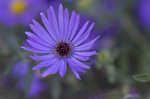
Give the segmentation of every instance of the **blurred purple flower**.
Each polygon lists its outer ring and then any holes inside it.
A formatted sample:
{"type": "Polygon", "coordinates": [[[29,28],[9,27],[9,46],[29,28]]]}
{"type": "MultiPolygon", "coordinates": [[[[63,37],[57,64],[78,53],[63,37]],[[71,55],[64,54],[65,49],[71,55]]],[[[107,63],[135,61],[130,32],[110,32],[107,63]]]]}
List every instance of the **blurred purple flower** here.
{"type": "Polygon", "coordinates": [[[140,99],[140,95],[139,94],[135,92],[134,88],[131,88],[129,92],[130,93],[126,95],[123,99],[140,99]]]}
{"type": "Polygon", "coordinates": [[[0,0],[0,22],[1,22],[6,25],[9,26],[11,26],[17,24],[21,24],[26,25],[30,23],[32,18],[34,18],[42,9],[46,7],[46,2],[47,4],[46,0],[0,0]]]}
{"type": "Polygon", "coordinates": [[[120,28],[120,24],[117,20],[117,22],[115,22],[109,26],[106,27],[108,28],[103,29],[103,31],[101,33],[101,39],[100,39],[98,44],[100,45],[96,45],[97,50],[98,49],[102,49],[103,50],[111,48],[113,44],[113,42],[119,33],[119,28],[120,30],[119,26],[120,28]]]}
{"type": "MultiPolygon", "coordinates": [[[[26,79],[30,64],[29,61],[23,60],[21,61],[20,61],[15,65],[13,70],[12,73],[14,77],[18,80],[17,86],[16,87],[20,90],[24,91],[25,89],[25,79],[26,79]]],[[[43,91],[48,89],[48,85],[44,82],[41,81],[40,77],[36,74],[34,74],[33,77],[31,85],[28,96],[31,97],[35,97],[40,93],[43,91]]]]}
{"type": "Polygon", "coordinates": [[[51,5],[47,12],[48,19],[42,12],[41,14],[41,18],[43,23],[46,28],[46,31],[37,21],[33,20],[33,24],[30,25],[31,30],[32,28],[33,33],[31,32],[25,32],[28,37],[25,44],[22,48],[28,51],[35,53],[42,53],[47,55],[38,56],[38,55],[31,56],[32,59],[36,61],[43,61],[32,69],[35,70],[40,69],[45,67],[49,68],[41,75],[44,77],[51,74],[56,74],[58,71],[61,77],[63,77],[66,73],[67,69],[67,65],[68,63],[72,71],[75,75],[77,79],[81,79],[80,78],[79,72],[85,72],[84,68],[85,69],[90,69],[90,67],[82,62],[80,61],[86,61],[88,60],[90,56],[96,55],[97,53],[93,48],[94,43],[99,39],[99,36],[98,36],[92,40],[88,39],[90,35],[95,23],[87,21],[82,25],[81,23],[80,25],[80,15],[73,11],[71,17],[69,17],[69,13],[67,8],[64,9],[62,5],[60,4],[58,11],[58,13],[55,13],[54,9],[51,5]],[[89,40],[86,42],[84,41],[89,40]],[[79,27],[82,26],[81,28],[79,27]]]}
{"type": "Polygon", "coordinates": [[[22,79],[20,78],[25,78],[27,75],[30,63],[28,62],[30,61],[25,60],[21,60],[23,61],[18,61],[20,62],[16,63],[13,69],[12,74],[17,78],[22,79]]]}
{"type": "Polygon", "coordinates": [[[47,90],[49,86],[48,85],[47,83],[41,81],[40,77],[36,75],[34,75],[31,86],[29,93],[29,96],[32,97],[36,97],[37,95],[45,90],[47,90]]]}
{"type": "MultiPolygon", "coordinates": [[[[138,9],[139,13],[138,11],[140,22],[141,20],[141,24],[147,27],[150,27],[150,0],[140,0],[140,2],[138,6],[139,10],[138,9]]],[[[137,10],[137,9],[136,8],[136,10],[137,10]]]]}
{"type": "Polygon", "coordinates": [[[115,7],[114,2],[113,0],[105,0],[104,3],[104,4],[107,10],[108,9],[109,11],[113,11],[115,7]]]}
{"type": "Polygon", "coordinates": [[[134,88],[130,88],[130,90],[129,94],[130,94],[135,98],[137,99],[141,97],[140,96],[138,93],[136,93],[134,88]]]}

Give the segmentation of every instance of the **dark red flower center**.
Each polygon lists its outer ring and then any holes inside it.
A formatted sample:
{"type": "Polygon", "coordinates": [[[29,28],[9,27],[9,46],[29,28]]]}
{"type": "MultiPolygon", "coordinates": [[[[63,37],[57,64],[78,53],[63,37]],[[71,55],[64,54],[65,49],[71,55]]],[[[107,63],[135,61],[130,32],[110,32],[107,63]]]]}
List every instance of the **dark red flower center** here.
{"type": "Polygon", "coordinates": [[[58,45],[56,47],[56,51],[58,54],[58,55],[63,57],[69,55],[70,51],[70,47],[68,43],[62,42],[58,43],[58,45]]]}

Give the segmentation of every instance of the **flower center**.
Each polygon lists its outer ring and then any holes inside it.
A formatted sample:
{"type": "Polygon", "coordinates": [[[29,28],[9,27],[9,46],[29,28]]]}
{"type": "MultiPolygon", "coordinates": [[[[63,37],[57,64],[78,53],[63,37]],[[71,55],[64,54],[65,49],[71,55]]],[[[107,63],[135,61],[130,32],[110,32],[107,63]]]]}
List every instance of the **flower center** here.
{"type": "Polygon", "coordinates": [[[26,3],[22,0],[14,0],[16,1],[12,2],[11,7],[11,11],[15,14],[20,14],[25,11],[27,6],[26,7],[26,3]]]}
{"type": "Polygon", "coordinates": [[[56,51],[58,54],[58,55],[63,57],[69,55],[70,51],[70,47],[69,44],[62,41],[63,42],[58,43],[58,45],[56,47],[56,51]]]}

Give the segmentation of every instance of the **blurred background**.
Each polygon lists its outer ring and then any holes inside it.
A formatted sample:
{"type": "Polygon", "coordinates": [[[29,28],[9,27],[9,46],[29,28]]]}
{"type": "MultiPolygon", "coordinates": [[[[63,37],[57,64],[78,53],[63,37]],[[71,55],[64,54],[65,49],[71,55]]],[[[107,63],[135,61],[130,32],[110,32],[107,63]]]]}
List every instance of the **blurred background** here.
{"type": "Polygon", "coordinates": [[[64,7],[70,10],[75,10],[79,13],[86,18],[96,22],[95,30],[92,32],[101,35],[101,39],[97,42],[96,47],[99,53],[99,55],[92,57],[90,61],[91,69],[87,71],[83,76],[81,74],[82,80],[77,80],[71,72],[69,71],[64,78],[61,78],[57,75],[51,75],[45,78],[41,78],[40,71],[32,71],[32,67],[37,63],[33,61],[28,57],[30,54],[20,48],[26,38],[24,32],[30,30],[28,26],[33,18],[39,20],[39,13],[46,10],[49,5],[54,5],[56,8],[61,1],[53,0],[0,0],[0,99],[150,99],[150,82],[149,84],[150,76],[150,9],[150,0],[63,0],[64,7]]]}

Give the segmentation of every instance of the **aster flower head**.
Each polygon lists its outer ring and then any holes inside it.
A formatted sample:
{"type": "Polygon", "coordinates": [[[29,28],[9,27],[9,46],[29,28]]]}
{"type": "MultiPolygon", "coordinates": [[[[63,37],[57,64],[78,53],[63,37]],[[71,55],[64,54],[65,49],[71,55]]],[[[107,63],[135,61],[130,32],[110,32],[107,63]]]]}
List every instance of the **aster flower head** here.
{"type": "Polygon", "coordinates": [[[67,68],[67,66],[69,66],[75,75],[77,79],[81,79],[80,78],[79,72],[85,72],[85,69],[90,69],[90,67],[82,62],[88,61],[89,57],[97,54],[93,47],[93,46],[99,37],[99,36],[89,41],[89,37],[93,28],[95,23],[91,23],[87,21],[83,24],[84,25],[80,24],[80,15],[74,11],[72,11],[72,15],[70,16],[69,17],[69,12],[67,8],[63,8],[62,4],[60,4],[57,13],[55,12],[53,7],[51,5],[47,11],[47,17],[42,13],[40,14],[44,27],[40,24],[37,21],[33,20],[33,24],[30,24],[30,28],[31,28],[33,32],[26,32],[27,38],[26,42],[22,48],[26,50],[34,53],[35,55],[31,56],[32,59],[36,61],[40,61],[41,63],[34,67],[33,66],[33,70],[39,70],[37,69],[47,68],[47,70],[42,73],[42,76],[45,77],[48,75],[55,74],[58,72],[62,78],[66,74],[67,68]],[[40,55],[37,54],[40,53],[40,55]]]}
{"type": "Polygon", "coordinates": [[[41,10],[42,7],[43,9],[46,5],[47,1],[45,0],[0,0],[0,22],[7,26],[12,26],[16,24],[21,24],[26,25],[31,22],[32,18],[36,16],[41,10]]]}

